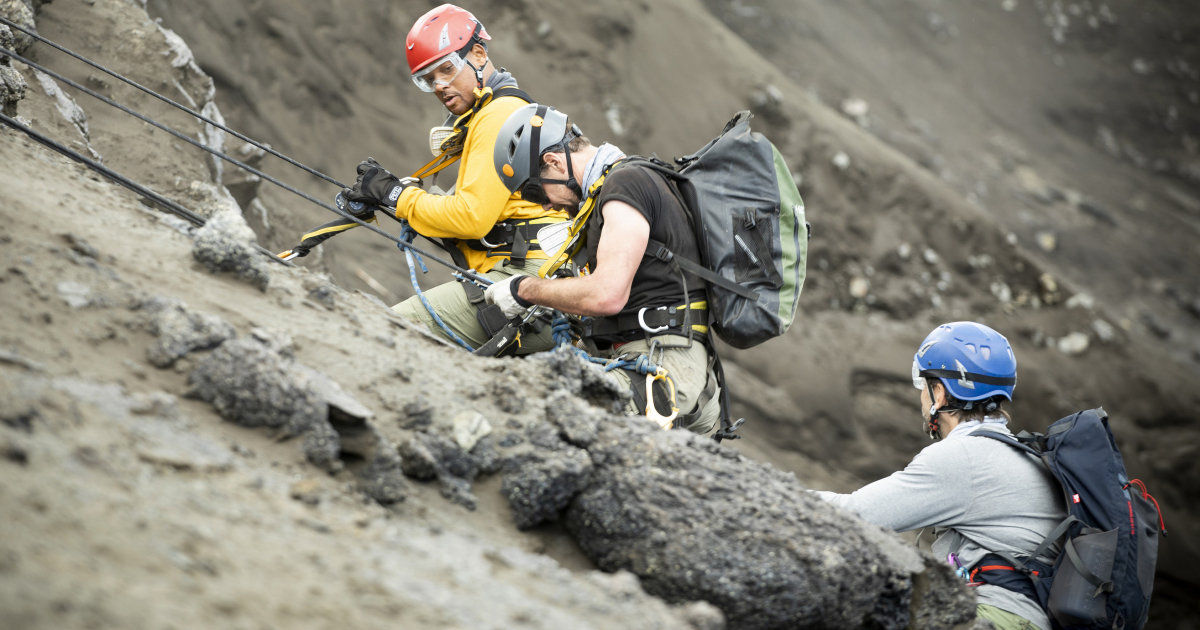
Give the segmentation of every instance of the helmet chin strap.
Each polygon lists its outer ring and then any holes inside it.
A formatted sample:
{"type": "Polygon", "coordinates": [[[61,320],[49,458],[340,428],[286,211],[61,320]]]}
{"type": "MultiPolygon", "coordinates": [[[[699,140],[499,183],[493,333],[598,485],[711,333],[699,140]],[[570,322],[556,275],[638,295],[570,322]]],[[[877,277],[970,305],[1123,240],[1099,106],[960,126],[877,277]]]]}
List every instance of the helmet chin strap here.
{"type": "Polygon", "coordinates": [[[930,406],[928,417],[925,423],[925,431],[932,441],[936,441],[941,439],[940,432],[940,426],[939,415],[942,410],[938,408],[936,402],[930,406]]]}
{"type": "Polygon", "coordinates": [[[484,86],[484,80],[483,76],[488,60],[487,60],[482,64],[478,68],[473,64],[464,56],[463,59],[464,63],[474,72],[477,80],[477,89],[482,90],[484,86]]]}
{"type": "Polygon", "coordinates": [[[582,201],[583,197],[583,193],[582,188],[577,179],[575,178],[572,165],[571,152],[569,148],[569,142],[564,142],[563,145],[567,168],[567,179],[565,186],[582,201]]]}

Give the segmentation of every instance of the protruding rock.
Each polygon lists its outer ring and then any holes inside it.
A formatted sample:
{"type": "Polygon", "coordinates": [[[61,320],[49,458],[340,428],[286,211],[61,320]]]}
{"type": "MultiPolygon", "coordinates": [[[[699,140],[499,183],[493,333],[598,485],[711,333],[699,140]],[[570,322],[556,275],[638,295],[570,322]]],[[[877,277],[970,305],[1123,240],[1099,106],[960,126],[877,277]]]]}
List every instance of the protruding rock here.
{"type": "Polygon", "coordinates": [[[270,278],[266,259],[254,246],[255,236],[242,217],[230,209],[216,212],[195,234],[192,252],[194,259],[205,265],[210,273],[229,272],[263,291],[267,288],[270,278]]]}
{"type": "Polygon", "coordinates": [[[192,352],[214,348],[236,336],[235,329],[219,317],[193,310],[181,301],[164,298],[155,298],[142,306],[150,315],[149,332],[159,338],[147,348],[147,360],[157,368],[170,368],[177,360],[192,352]]]}
{"type": "Polygon", "coordinates": [[[561,390],[578,396],[595,407],[617,413],[624,407],[631,394],[612,377],[596,365],[579,356],[573,348],[557,348],[551,351],[533,355],[526,361],[538,361],[543,363],[549,391],[561,390]]]}
{"type": "Polygon", "coordinates": [[[749,460],[702,437],[680,432],[655,431],[639,419],[611,418],[600,427],[600,436],[588,452],[596,466],[589,486],[569,504],[566,523],[583,550],[603,571],[630,570],[639,576],[645,589],[671,602],[705,600],[723,610],[732,629],[791,627],[853,628],[862,627],[905,628],[914,616],[927,628],[948,628],[972,620],[975,614],[973,597],[945,566],[875,526],[869,525],[805,492],[794,477],[749,460]],[[914,588],[918,581],[927,581],[928,587],[914,588]]]}
{"type": "MultiPolygon", "coordinates": [[[[5,116],[17,117],[17,104],[25,97],[27,85],[22,75],[12,67],[10,58],[6,55],[0,55],[0,110],[5,116]]],[[[0,24],[0,47],[9,50],[13,50],[17,48],[14,32],[9,26],[0,24]]],[[[5,3],[13,0],[0,0],[0,7],[5,3]]],[[[6,14],[4,9],[0,8],[0,14],[6,14]]]]}
{"type": "Polygon", "coordinates": [[[499,460],[492,439],[488,438],[478,441],[470,452],[464,450],[453,440],[436,433],[422,432],[402,444],[399,450],[402,472],[411,478],[423,481],[438,480],[441,485],[441,494],[448,499],[472,510],[476,507],[477,499],[471,492],[470,483],[481,474],[494,473],[499,460]]]}
{"type": "Polygon", "coordinates": [[[558,428],[560,437],[573,445],[585,448],[595,441],[600,418],[604,415],[602,411],[585,403],[577,397],[560,390],[549,395],[546,401],[546,419],[558,428]]]}
{"type": "Polygon", "coordinates": [[[500,491],[508,501],[517,527],[524,530],[546,522],[556,520],[572,498],[586,488],[590,481],[593,465],[586,451],[566,445],[559,450],[537,450],[510,464],[512,471],[505,474],[500,491]]]}
{"type": "Polygon", "coordinates": [[[454,440],[464,452],[469,452],[481,438],[491,433],[493,427],[484,416],[476,411],[471,410],[460,413],[453,418],[452,423],[454,440]]]}
{"type": "Polygon", "coordinates": [[[307,435],[304,445],[306,455],[313,463],[331,470],[340,470],[340,439],[330,424],[331,408],[337,407],[338,411],[353,416],[361,415],[366,409],[327,377],[288,358],[259,338],[253,336],[224,343],[201,361],[188,377],[195,396],[212,404],[224,419],[249,427],[265,426],[278,429],[286,436],[307,435]]]}
{"type": "MultiPolygon", "coordinates": [[[[33,8],[28,0],[0,0],[0,15],[26,29],[37,33],[33,8]]],[[[10,32],[10,42],[4,44],[4,47],[21,55],[36,41],[32,36],[4,25],[0,27],[10,32]]]]}

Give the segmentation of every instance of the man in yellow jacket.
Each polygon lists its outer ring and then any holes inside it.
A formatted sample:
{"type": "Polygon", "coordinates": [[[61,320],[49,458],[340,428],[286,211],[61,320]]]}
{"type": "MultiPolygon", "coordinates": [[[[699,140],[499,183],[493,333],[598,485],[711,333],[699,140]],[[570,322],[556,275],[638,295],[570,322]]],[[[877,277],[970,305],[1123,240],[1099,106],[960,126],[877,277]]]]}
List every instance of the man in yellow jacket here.
{"type": "MultiPolygon", "coordinates": [[[[441,240],[458,263],[498,281],[517,274],[535,275],[547,255],[537,244],[537,231],[547,225],[567,221],[567,213],[522,200],[519,194],[509,193],[494,169],[493,156],[497,135],[510,114],[530,101],[507,71],[493,67],[484,42],[491,38],[471,13],[448,3],[434,9],[418,19],[406,39],[406,52],[414,82],[424,91],[435,94],[449,112],[455,130],[466,128],[458,175],[452,195],[435,195],[422,190],[412,178],[397,178],[371,159],[359,165],[356,186],[345,193],[347,199],[391,208],[421,236],[441,240]]],[[[430,306],[446,326],[474,349],[484,344],[505,324],[497,309],[488,310],[482,290],[471,283],[452,282],[424,292],[430,306]]],[[[451,338],[436,322],[430,310],[415,297],[394,306],[395,311],[409,319],[422,322],[436,334],[451,338]]],[[[554,347],[548,325],[539,332],[526,331],[516,349],[521,355],[554,347]]]]}

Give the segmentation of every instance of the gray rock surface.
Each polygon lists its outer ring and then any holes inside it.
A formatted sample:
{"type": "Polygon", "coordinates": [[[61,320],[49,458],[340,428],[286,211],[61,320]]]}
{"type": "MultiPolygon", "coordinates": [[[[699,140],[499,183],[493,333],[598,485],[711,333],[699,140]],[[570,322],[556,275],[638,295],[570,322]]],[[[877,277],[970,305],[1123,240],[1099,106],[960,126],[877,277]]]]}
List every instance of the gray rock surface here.
{"type": "Polygon", "coordinates": [[[214,213],[195,234],[192,252],[194,258],[205,266],[210,273],[228,272],[265,292],[270,280],[268,264],[263,255],[254,248],[255,236],[242,217],[234,211],[225,209],[214,213]]]}
{"type": "Polygon", "coordinates": [[[548,396],[546,400],[546,417],[558,430],[561,437],[573,445],[585,448],[593,443],[597,436],[597,429],[604,415],[603,411],[586,403],[578,397],[561,390],[548,396]]]}
{"type": "Polygon", "coordinates": [[[150,333],[156,335],[158,339],[147,348],[147,360],[157,368],[169,368],[179,359],[194,351],[212,349],[236,336],[236,330],[220,317],[196,311],[181,301],[159,297],[147,302],[141,306],[150,316],[147,328],[150,333]]]}
{"type": "Polygon", "coordinates": [[[590,485],[571,502],[566,524],[584,552],[603,570],[629,570],[640,576],[647,591],[672,602],[706,600],[724,611],[731,628],[906,628],[916,611],[924,628],[949,628],[974,617],[974,600],[942,564],[924,557],[896,537],[829,506],[805,492],[793,477],[724,449],[710,439],[681,432],[664,432],[637,418],[610,418],[600,427],[598,438],[588,451],[595,466],[590,485]],[[934,586],[921,593],[937,592],[936,601],[920,595],[914,585],[922,580],[934,586]]]}
{"type": "Polygon", "coordinates": [[[420,432],[400,445],[401,468],[408,477],[423,481],[439,480],[442,497],[474,511],[477,505],[477,498],[471,491],[471,482],[481,475],[496,473],[500,463],[493,438],[486,437],[478,441],[470,451],[465,451],[453,439],[435,432],[420,432]]]}
{"type": "MultiPolygon", "coordinates": [[[[4,115],[14,118],[17,114],[17,103],[25,97],[27,85],[23,77],[11,64],[11,59],[6,55],[0,54],[0,109],[4,115]]],[[[0,24],[0,47],[13,51],[16,47],[16,41],[11,28],[6,25],[0,24]]]]}
{"type": "MultiPolygon", "coordinates": [[[[244,426],[276,428],[286,437],[305,435],[303,449],[310,462],[332,471],[340,470],[343,466],[339,457],[343,444],[330,419],[352,426],[367,421],[370,411],[324,375],[295,361],[290,355],[290,339],[256,329],[249,337],[226,342],[198,363],[188,378],[194,396],[212,404],[223,418],[244,426]]],[[[375,435],[376,443],[382,439],[375,435]]]]}
{"type": "Polygon", "coordinates": [[[561,512],[591,481],[593,465],[586,451],[564,444],[560,449],[553,451],[536,450],[513,459],[506,466],[512,470],[505,474],[501,487],[501,494],[508,500],[516,526],[523,530],[558,519],[561,512]]]}
{"type": "Polygon", "coordinates": [[[556,349],[552,351],[536,354],[526,360],[533,362],[541,362],[544,367],[549,391],[561,390],[569,394],[579,396],[592,405],[618,414],[630,396],[627,388],[623,388],[616,380],[593,364],[580,358],[572,349],[556,349]]]}
{"type": "Polygon", "coordinates": [[[542,359],[549,388],[545,406],[546,421],[531,422],[522,433],[526,443],[507,457],[501,491],[507,499],[517,526],[523,530],[555,519],[565,510],[566,526],[583,552],[603,571],[630,571],[639,577],[646,591],[674,603],[704,600],[722,610],[730,629],[803,628],[951,628],[974,618],[974,598],[945,566],[888,532],[835,509],[806,492],[793,476],[746,458],[708,438],[679,431],[665,432],[640,418],[606,414],[624,393],[608,385],[606,375],[570,353],[553,353],[542,359]]]}
{"type": "MultiPolygon", "coordinates": [[[[0,15],[28,30],[37,32],[33,8],[30,3],[25,0],[0,0],[0,15]]],[[[22,56],[35,40],[28,35],[4,25],[0,27],[10,30],[14,41],[15,49],[6,44],[4,46],[22,56]]]]}

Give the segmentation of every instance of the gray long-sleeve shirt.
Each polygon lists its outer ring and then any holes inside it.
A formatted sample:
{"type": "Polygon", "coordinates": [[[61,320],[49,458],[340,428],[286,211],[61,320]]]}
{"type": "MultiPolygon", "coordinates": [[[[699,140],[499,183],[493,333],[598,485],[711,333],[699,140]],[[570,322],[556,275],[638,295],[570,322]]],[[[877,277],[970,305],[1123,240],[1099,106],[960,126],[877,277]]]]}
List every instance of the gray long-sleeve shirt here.
{"type": "MultiPolygon", "coordinates": [[[[978,421],[959,425],[948,437],[923,449],[905,469],[868,485],[851,494],[816,492],[823,499],[860,515],[864,520],[902,532],[927,527],[935,527],[934,556],[944,560],[954,552],[963,566],[971,568],[990,551],[1004,550],[1026,558],[1067,515],[1059,484],[1037,459],[997,440],[969,435],[983,426],[978,421]]],[[[988,604],[1028,619],[1044,630],[1051,628],[1045,612],[1029,598],[1000,587],[985,585],[977,588],[978,603],[988,604]]],[[[1001,418],[988,418],[985,430],[1011,435],[1001,418]]],[[[1052,562],[1059,550],[1055,546],[1043,558],[1052,562]]]]}

